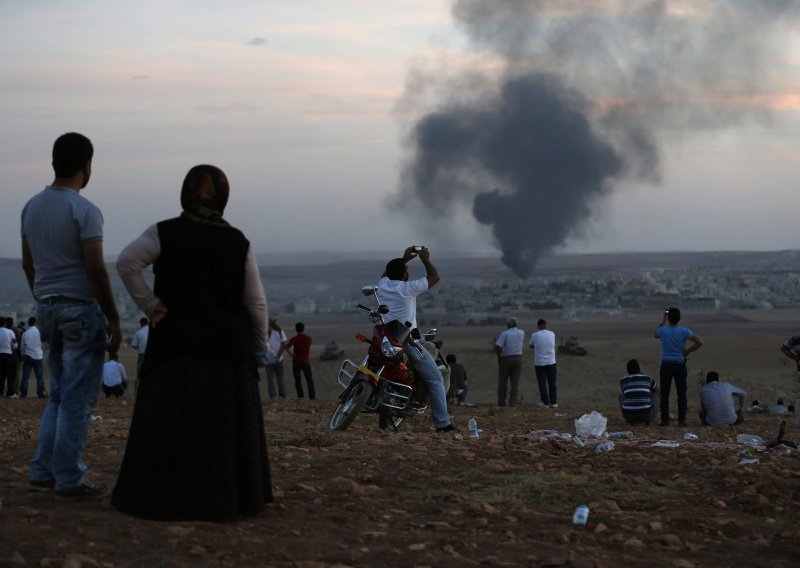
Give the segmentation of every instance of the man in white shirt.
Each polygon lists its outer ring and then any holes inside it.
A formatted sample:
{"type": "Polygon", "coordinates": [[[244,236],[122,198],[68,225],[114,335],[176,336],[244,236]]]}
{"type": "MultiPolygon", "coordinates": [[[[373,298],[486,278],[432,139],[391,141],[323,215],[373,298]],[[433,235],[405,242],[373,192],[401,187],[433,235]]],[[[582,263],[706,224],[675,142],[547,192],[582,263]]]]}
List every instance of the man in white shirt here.
{"type": "Polygon", "coordinates": [[[700,417],[702,424],[712,426],[724,426],[743,423],[743,410],[746,399],[745,391],[729,383],[719,381],[719,374],[711,370],[707,375],[706,384],[700,391],[701,406],[700,417]],[[738,400],[739,404],[738,410],[734,404],[733,397],[738,400]]]}
{"type": "Polygon", "coordinates": [[[43,352],[40,332],[36,325],[36,317],[30,317],[28,321],[28,329],[22,334],[20,350],[23,358],[22,377],[20,388],[20,397],[27,397],[28,383],[31,371],[32,369],[35,375],[37,387],[37,394],[38,398],[43,398],[47,397],[44,385],[43,364],[43,352]]]}
{"type": "Polygon", "coordinates": [[[556,382],[557,378],[556,347],[555,334],[547,328],[547,321],[540,318],[537,323],[537,330],[531,334],[530,346],[534,351],[534,368],[540,394],[540,406],[557,408],[557,391],[556,382]]]}
{"type": "Polygon", "coordinates": [[[13,397],[15,394],[15,370],[14,352],[17,347],[16,336],[12,330],[6,327],[6,318],[0,318],[0,397],[5,392],[5,397],[13,397]]]}
{"type": "MultiPolygon", "coordinates": [[[[429,250],[425,247],[412,247],[406,249],[402,258],[396,258],[387,263],[385,273],[378,285],[378,295],[381,303],[389,308],[389,312],[383,316],[385,322],[397,320],[404,324],[409,321],[413,329],[417,327],[416,310],[416,297],[438,283],[440,279],[437,269],[431,264],[429,250]],[[409,281],[406,263],[418,256],[426,269],[426,277],[409,281]]],[[[449,432],[457,429],[452,426],[446,404],[446,395],[442,376],[434,359],[426,349],[409,346],[407,354],[419,378],[424,381],[428,389],[434,425],[439,432],[449,432]]]]}
{"type": "Polygon", "coordinates": [[[107,398],[113,395],[118,398],[123,394],[127,387],[127,376],[124,366],[118,362],[118,354],[109,354],[109,360],[104,364],[103,371],[103,384],[102,389],[107,398]]]}
{"type": "Polygon", "coordinates": [[[518,328],[516,318],[511,317],[507,322],[507,329],[500,334],[494,345],[498,360],[498,406],[506,406],[506,399],[510,380],[510,392],[508,398],[508,406],[516,406],[518,399],[518,389],[522,366],[522,357],[525,335],[524,331],[518,328]]]}

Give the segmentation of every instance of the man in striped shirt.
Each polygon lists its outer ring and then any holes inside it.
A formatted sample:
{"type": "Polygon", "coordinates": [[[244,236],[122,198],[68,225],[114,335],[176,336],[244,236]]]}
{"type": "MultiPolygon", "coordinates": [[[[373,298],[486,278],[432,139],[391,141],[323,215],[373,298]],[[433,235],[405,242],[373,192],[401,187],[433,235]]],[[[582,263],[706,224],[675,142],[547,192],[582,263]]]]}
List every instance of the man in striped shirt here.
{"type": "Polygon", "coordinates": [[[628,374],[619,381],[622,393],[619,397],[620,407],[624,418],[628,424],[643,423],[648,424],[655,419],[657,410],[660,404],[660,395],[655,381],[649,376],[642,374],[638,360],[632,358],[627,364],[626,369],[628,374]]]}

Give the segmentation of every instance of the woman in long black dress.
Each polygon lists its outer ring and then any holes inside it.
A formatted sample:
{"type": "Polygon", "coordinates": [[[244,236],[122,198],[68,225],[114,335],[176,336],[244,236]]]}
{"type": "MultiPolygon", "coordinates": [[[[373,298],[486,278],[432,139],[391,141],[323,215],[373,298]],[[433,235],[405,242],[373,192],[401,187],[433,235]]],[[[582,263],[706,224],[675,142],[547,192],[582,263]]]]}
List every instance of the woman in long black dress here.
{"type": "Polygon", "coordinates": [[[202,165],[191,168],[184,181],[181,195],[182,215],[151,226],[120,254],[117,265],[119,274],[137,305],[149,316],[152,324],[125,454],[111,502],[119,510],[145,518],[163,520],[220,520],[259,513],[272,495],[259,392],[256,353],[265,351],[267,309],[255,257],[245,236],[221,218],[230,193],[225,173],[213,166],[202,165]],[[142,271],[151,264],[155,275],[154,289],[149,289],[142,271]]]}

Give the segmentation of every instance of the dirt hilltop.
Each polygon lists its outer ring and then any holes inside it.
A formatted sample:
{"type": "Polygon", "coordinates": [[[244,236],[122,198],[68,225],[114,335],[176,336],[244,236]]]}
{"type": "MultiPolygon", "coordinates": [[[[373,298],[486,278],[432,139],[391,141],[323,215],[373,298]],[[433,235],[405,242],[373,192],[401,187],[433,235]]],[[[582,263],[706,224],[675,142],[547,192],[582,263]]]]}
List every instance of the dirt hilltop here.
{"type": "MultiPolygon", "coordinates": [[[[714,370],[769,406],[779,397],[794,400],[794,369],[779,352],[780,342],[797,331],[800,312],[787,311],[687,314],[684,323],[706,342],[690,359],[689,427],[637,427],[632,439],[619,441],[613,452],[597,454],[591,441],[586,448],[541,430],[574,433],[574,419],[594,409],[606,415],[609,431],[628,430],[614,405],[627,358],[638,357],[646,373],[657,374],[658,344],[652,333],[658,322],[647,314],[622,318],[548,319],[557,336],[576,335],[589,351],[586,357],[559,357],[559,409],[539,409],[530,358],[526,356],[521,384],[522,405],[513,409],[496,407],[497,366],[490,342],[500,329],[438,323],[445,353],[456,353],[469,372],[470,398],[479,408],[455,407],[453,418],[461,434],[436,435],[428,421],[419,417],[396,434],[378,431],[376,417],[364,414],[347,432],[328,433],[327,422],[340,390],[334,378],[341,362],[319,360],[321,349],[333,338],[355,360],[363,357],[365,347],[354,340],[356,332],[369,333],[369,322],[363,317],[303,316],[315,345],[312,363],[320,401],[264,401],[264,414],[276,500],[260,517],[222,524],[147,522],[118,513],[107,502],[67,503],[54,500],[52,494],[28,493],[26,469],[33,452],[43,402],[37,399],[0,399],[0,566],[114,567],[119,566],[474,566],[727,566],[744,562],[752,566],[794,566],[800,551],[800,451],[754,451],[736,443],[736,433],[755,433],[770,441],[776,437],[780,420],[774,416],[749,417],[740,428],[711,429],[699,426],[697,392],[705,371],[714,370]],[[572,527],[572,511],[583,502],[591,508],[587,527],[572,527]],[[474,413],[483,431],[477,441],[466,437],[467,418],[474,413]],[[653,447],[662,438],[680,443],[677,448],[653,447]],[[700,435],[700,443],[683,441],[686,431],[700,435]],[[741,464],[742,459],[759,459],[759,464],[741,464]]],[[[121,460],[134,403],[130,390],[124,401],[100,400],[85,456],[94,480],[113,485],[121,460]]],[[[136,354],[125,346],[119,357],[133,375],[136,354]]],[[[529,334],[538,314],[519,314],[521,325],[529,334]]],[[[790,423],[785,438],[800,443],[800,429],[790,423]]],[[[287,365],[287,394],[295,397],[287,365]]],[[[281,320],[288,329],[293,322],[288,315],[281,320]]]]}
{"type": "MultiPolygon", "coordinates": [[[[477,408],[455,407],[454,422],[463,430],[457,434],[435,434],[427,419],[417,418],[398,433],[379,432],[375,415],[362,415],[347,432],[330,433],[326,427],[334,401],[264,402],[264,411],[276,500],[261,516],[228,523],[163,523],[140,520],[117,512],[106,502],[67,503],[54,500],[52,493],[32,493],[27,490],[26,465],[34,451],[36,430],[43,403],[36,399],[0,399],[0,566],[136,566],[619,566],[724,566],[745,561],[750,566],[793,566],[800,548],[800,453],[783,449],[755,451],[735,442],[735,429],[636,427],[633,439],[617,441],[614,451],[597,454],[591,440],[584,449],[556,433],[574,431],[574,419],[590,409],[571,407],[544,410],[531,404],[509,409],[483,403],[477,408]],[[578,529],[571,524],[572,512],[582,502],[590,506],[589,525],[578,529]],[[475,415],[482,430],[479,439],[470,439],[465,431],[468,416],[475,415]],[[680,447],[653,447],[661,439],[678,441],[680,447]],[[682,440],[687,430],[700,435],[700,443],[682,440]],[[759,464],[742,465],[742,459],[759,459],[759,464]]],[[[133,403],[102,399],[94,415],[86,456],[94,480],[113,485],[123,451],[133,403]]],[[[762,415],[738,429],[771,440],[777,435],[778,417],[762,415]]],[[[614,408],[595,408],[608,417],[608,430],[628,430],[614,408]]],[[[800,431],[791,424],[785,437],[800,441],[800,431]]]]}

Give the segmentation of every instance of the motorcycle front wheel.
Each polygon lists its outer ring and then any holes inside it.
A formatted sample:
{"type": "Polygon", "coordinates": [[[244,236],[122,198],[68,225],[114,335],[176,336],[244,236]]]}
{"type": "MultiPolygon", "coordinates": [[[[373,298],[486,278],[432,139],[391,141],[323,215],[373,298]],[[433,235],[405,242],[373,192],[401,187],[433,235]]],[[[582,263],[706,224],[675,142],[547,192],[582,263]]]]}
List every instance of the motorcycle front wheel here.
{"type": "Polygon", "coordinates": [[[365,381],[360,381],[352,387],[345,398],[341,400],[331,416],[329,423],[329,428],[332,432],[346,429],[355,419],[361,411],[374,390],[372,383],[365,381]]]}

